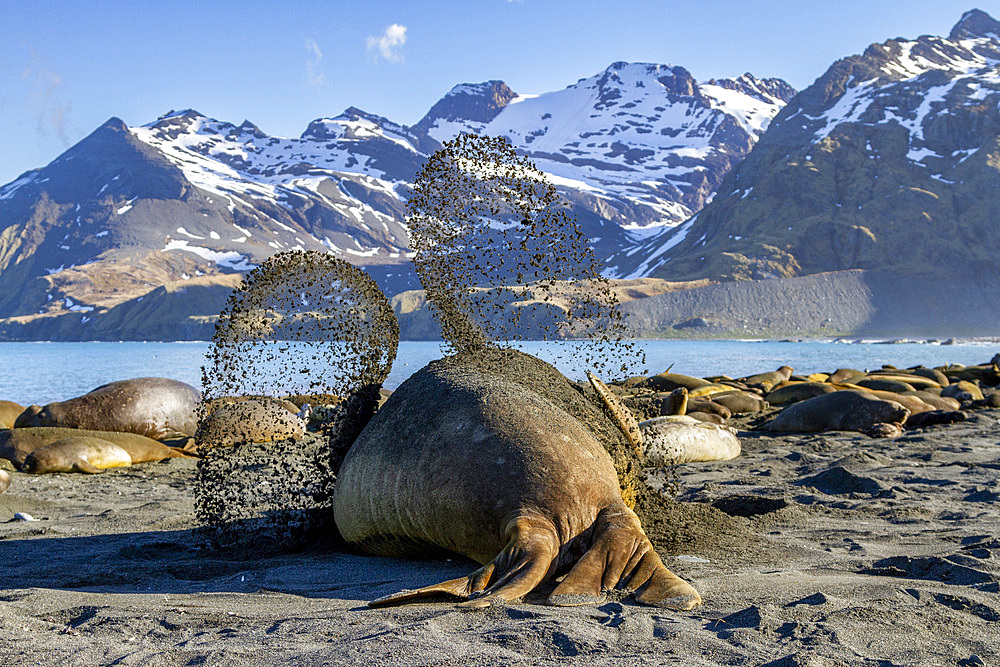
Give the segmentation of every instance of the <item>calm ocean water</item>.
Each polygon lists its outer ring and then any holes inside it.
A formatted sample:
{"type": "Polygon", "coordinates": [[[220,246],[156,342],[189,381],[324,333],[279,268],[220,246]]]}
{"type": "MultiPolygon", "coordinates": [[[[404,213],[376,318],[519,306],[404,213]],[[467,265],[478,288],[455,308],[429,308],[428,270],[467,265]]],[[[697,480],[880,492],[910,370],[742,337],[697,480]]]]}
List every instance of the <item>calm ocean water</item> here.
{"type": "MultiPolygon", "coordinates": [[[[203,342],[101,342],[63,343],[33,342],[29,343],[0,343],[0,398],[24,404],[43,404],[79,395],[110,381],[143,376],[163,376],[201,386],[201,369],[208,344],[203,342]]],[[[922,363],[929,366],[950,363],[972,364],[986,362],[1000,350],[1000,343],[967,342],[950,345],[911,343],[900,344],[749,341],[667,341],[638,341],[646,355],[646,368],[653,373],[662,372],[672,364],[674,372],[699,376],[726,374],[735,377],[770,370],[787,363],[799,372],[831,371],[839,367],[876,368],[886,363],[901,367],[922,363]]],[[[441,345],[434,342],[402,342],[386,387],[394,388],[429,361],[441,357],[441,345]]],[[[549,343],[524,343],[521,348],[552,362],[571,378],[581,379],[586,368],[573,368],[556,358],[565,354],[565,346],[549,343]]]]}

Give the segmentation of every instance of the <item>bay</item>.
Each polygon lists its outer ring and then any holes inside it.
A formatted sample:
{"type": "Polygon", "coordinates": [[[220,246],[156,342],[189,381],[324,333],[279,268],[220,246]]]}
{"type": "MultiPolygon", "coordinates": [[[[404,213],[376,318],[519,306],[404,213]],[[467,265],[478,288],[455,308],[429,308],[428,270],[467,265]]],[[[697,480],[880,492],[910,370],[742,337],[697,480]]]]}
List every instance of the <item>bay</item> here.
{"type": "MultiPolygon", "coordinates": [[[[802,373],[834,370],[840,367],[872,369],[887,363],[899,367],[921,364],[931,366],[949,363],[973,364],[988,362],[1000,349],[999,342],[966,341],[950,345],[923,343],[882,344],[871,342],[845,343],[825,341],[782,342],[775,341],[691,340],[650,340],[635,342],[645,354],[645,367],[649,373],[659,373],[672,366],[674,372],[700,376],[723,374],[736,377],[774,369],[786,363],[802,373]]],[[[201,369],[209,344],[205,342],[30,342],[22,343],[0,343],[0,398],[24,404],[43,404],[80,395],[108,382],[134,377],[157,376],[177,379],[201,388],[201,369]]],[[[443,355],[439,342],[401,341],[395,362],[385,387],[393,389],[428,362],[443,355]]],[[[583,379],[586,368],[567,359],[567,350],[573,343],[524,342],[517,347],[553,363],[571,379],[583,379]]]]}

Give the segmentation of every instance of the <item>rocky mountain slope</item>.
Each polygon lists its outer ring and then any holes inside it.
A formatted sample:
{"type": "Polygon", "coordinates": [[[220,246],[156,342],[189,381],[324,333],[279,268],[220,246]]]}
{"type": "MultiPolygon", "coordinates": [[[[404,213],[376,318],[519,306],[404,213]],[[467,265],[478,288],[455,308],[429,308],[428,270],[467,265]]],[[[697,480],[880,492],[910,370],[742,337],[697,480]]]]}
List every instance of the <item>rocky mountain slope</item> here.
{"type": "Polygon", "coordinates": [[[781,80],[743,77],[698,83],[680,66],[616,63],[603,72],[562,90],[537,96],[518,96],[500,81],[456,86],[411,128],[351,107],[338,117],[313,120],[299,138],[271,137],[246,120],[239,125],[210,119],[192,110],[170,113],[143,127],[130,127],[113,118],[43,168],[26,173],[0,189],[0,336],[43,337],[73,330],[80,338],[114,336],[107,314],[125,304],[138,309],[141,298],[162,286],[198,278],[203,288],[227,292],[231,273],[245,271],[275,252],[295,248],[327,250],[368,270],[390,295],[418,286],[406,256],[405,201],[413,176],[428,154],[462,130],[503,135],[538,162],[572,203],[600,258],[613,257],[608,273],[623,274],[636,270],[631,252],[652,230],[681,221],[706,202],[731,166],[740,160],[794,91],[781,80]]]}
{"type": "Polygon", "coordinates": [[[1000,23],[975,9],[963,15],[947,38],[930,36],[889,40],[834,63],[815,83],[795,96],[779,113],[747,158],[727,174],[713,201],[681,226],[648,239],[636,256],[642,258],[637,273],[677,279],[737,280],[800,276],[822,272],[855,269],[877,272],[890,279],[922,279],[928,291],[942,281],[988,290],[997,280],[996,248],[1000,247],[1000,102],[1000,23]]]}

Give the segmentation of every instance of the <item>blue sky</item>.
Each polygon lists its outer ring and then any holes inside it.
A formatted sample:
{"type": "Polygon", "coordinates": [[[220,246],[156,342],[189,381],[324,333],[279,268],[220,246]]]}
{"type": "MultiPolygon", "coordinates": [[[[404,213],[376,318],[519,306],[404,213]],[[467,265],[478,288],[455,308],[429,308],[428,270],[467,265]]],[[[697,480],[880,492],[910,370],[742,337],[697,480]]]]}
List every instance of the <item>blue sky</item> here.
{"type": "Polygon", "coordinates": [[[603,0],[385,0],[306,0],[285,2],[162,1],[0,0],[0,185],[26,170],[44,165],[113,115],[134,126],[146,123],[172,109],[193,108],[212,117],[237,123],[247,118],[272,135],[298,136],[311,120],[355,106],[405,124],[413,124],[455,83],[503,79],[518,93],[536,93],[562,88],[619,60],[684,65],[700,80],[743,73],[782,77],[798,89],[807,86],[837,58],[861,52],[868,44],[897,36],[946,35],[964,11],[974,6],[1000,18],[1000,0],[603,0]]]}

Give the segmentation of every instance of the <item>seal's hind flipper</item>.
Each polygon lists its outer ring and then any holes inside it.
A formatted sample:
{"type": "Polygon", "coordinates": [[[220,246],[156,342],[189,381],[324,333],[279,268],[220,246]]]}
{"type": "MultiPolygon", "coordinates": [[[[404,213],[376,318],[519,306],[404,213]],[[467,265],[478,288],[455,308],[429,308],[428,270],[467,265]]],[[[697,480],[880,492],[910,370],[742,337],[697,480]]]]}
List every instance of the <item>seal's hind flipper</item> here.
{"type": "Polygon", "coordinates": [[[507,534],[509,540],[505,548],[489,563],[467,576],[414,590],[405,590],[370,602],[368,606],[377,607],[402,604],[439,595],[448,595],[468,600],[459,606],[469,608],[487,607],[497,600],[508,601],[520,598],[532,590],[547,577],[559,552],[558,539],[550,523],[522,517],[508,523],[507,534]]]}
{"type": "Polygon", "coordinates": [[[693,587],[666,569],[645,535],[635,514],[623,506],[604,509],[595,523],[593,543],[548,598],[548,603],[557,606],[570,606],[601,603],[604,599],[604,592],[617,587],[634,591],[635,600],[639,603],[681,610],[691,609],[701,603],[701,598],[693,587]]]}

